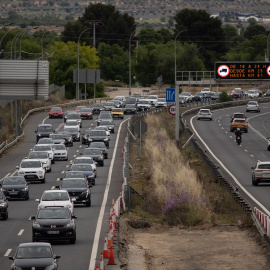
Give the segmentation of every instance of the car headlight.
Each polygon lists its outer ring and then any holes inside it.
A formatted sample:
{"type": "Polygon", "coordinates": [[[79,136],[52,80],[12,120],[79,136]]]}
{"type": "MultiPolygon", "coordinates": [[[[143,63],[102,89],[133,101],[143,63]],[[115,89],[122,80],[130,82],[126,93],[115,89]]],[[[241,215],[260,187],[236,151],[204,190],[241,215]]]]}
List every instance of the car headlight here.
{"type": "Polygon", "coordinates": [[[41,136],[41,134],[36,134],[39,136],[41,136]]]}
{"type": "Polygon", "coordinates": [[[79,138],[80,136],[80,134],[75,135],[79,138]]]}
{"type": "Polygon", "coordinates": [[[18,171],[18,174],[24,174],[24,171],[18,171]]]}
{"type": "Polygon", "coordinates": [[[99,157],[98,160],[103,160],[103,157],[99,157]]]}
{"type": "Polygon", "coordinates": [[[105,138],[104,141],[108,141],[108,138],[105,138]]]}
{"type": "Polygon", "coordinates": [[[39,224],[35,222],[33,224],[34,229],[35,228],[40,228],[40,224],[39,224]]]}
{"type": "Polygon", "coordinates": [[[90,191],[86,190],[82,192],[82,195],[88,195],[90,193],[88,192],[90,191]]]}
{"type": "Polygon", "coordinates": [[[41,170],[36,173],[40,174],[43,174],[43,171],[41,170]]]}
{"type": "Polygon", "coordinates": [[[74,223],[71,221],[65,226],[69,227],[73,227],[74,223]]]}
{"type": "Polygon", "coordinates": [[[46,267],[45,266],[45,270],[55,270],[56,269],[56,265],[54,264],[51,265],[46,267]]]}
{"type": "Polygon", "coordinates": [[[44,161],[43,164],[47,164],[47,161],[44,161]]]}
{"type": "Polygon", "coordinates": [[[5,207],[5,203],[1,203],[0,206],[1,207],[5,207]]]}
{"type": "Polygon", "coordinates": [[[26,188],[21,189],[21,191],[28,191],[28,187],[24,187],[26,188]]]}

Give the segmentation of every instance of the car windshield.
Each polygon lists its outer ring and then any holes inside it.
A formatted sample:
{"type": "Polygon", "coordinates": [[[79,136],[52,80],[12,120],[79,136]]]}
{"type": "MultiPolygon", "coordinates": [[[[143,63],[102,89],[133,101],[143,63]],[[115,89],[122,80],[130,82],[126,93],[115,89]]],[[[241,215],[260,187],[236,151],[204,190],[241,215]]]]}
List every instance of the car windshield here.
{"type": "Polygon", "coordinates": [[[203,93],[199,92],[198,92],[193,95],[195,96],[203,96],[203,93]]]}
{"type": "Polygon", "coordinates": [[[92,130],[89,135],[92,136],[106,136],[106,132],[103,130],[92,130]]]}
{"type": "Polygon", "coordinates": [[[68,127],[64,129],[68,131],[71,132],[78,132],[78,129],[74,127],[68,127]]]}
{"type": "Polygon", "coordinates": [[[85,178],[85,176],[84,172],[79,172],[67,171],[65,174],[65,178],[85,178]]]}
{"type": "Polygon", "coordinates": [[[50,126],[39,126],[37,130],[39,132],[52,132],[52,127],[50,126]]]}
{"type": "Polygon", "coordinates": [[[69,200],[69,198],[68,193],[64,192],[45,192],[42,196],[41,200],[44,201],[64,201],[69,200]]]}
{"type": "Polygon", "coordinates": [[[128,104],[124,107],[129,108],[135,108],[135,105],[133,104],[128,104]]]}
{"type": "Polygon", "coordinates": [[[59,144],[57,145],[52,145],[52,148],[55,150],[66,150],[66,148],[63,144],[59,144]]]}
{"type": "Polygon", "coordinates": [[[103,142],[93,142],[90,144],[90,148],[106,148],[105,143],[103,142]]]}
{"type": "Polygon", "coordinates": [[[98,119],[110,119],[113,117],[109,114],[103,114],[99,115],[98,119]]]}
{"type": "Polygon", "coordinates": [[[235,119],[234,122],[241,123],[245,123],[245,120],[243,119],[235,119]]]}
{"type": "Polygon", "coordinates": [[[43,208],[40,209],[37,216],[37,219],[70,219],[70,213],[68,209],[63,207],[64,208],[59,209],[55,209],[43,208]]]}
{"type": "Polygon", "coordinates": [[[42,138],[37,142],[40,144],[52,144],[53,142],[51,138],[46,139],[48,138],[42,138]]]}
{"type": "Polygon", "coordinates": [[[35,151],[51,151],[52,150],[50,145],[35,145],[34,148],[35,151]]]}
{"type": "Polygon", "coordinates": [[[73,164],[94,164],[94,162],[92,158],[77,158],[75,159],[73,164]]]}
{"type": "Polygon", "coordinates": [[[141,100],[137,103],[142,104],[150,104],[150,101],[146,100],[141,100]]]}
{"type": "Polygon", "coordinates": [[[32,151],[31,153],[30,151],[28,158],[31,159],[47,159],[48,157],[48,153],[46,152],[36,152],[32,151]]]}
{"type": "Polygon", "coordinates": [[[44,246],[31,246],[27,247],[19,247],[18,249],[15,257],[18,259],[22,259],[39,258],[51,258],[53,257],[52,252],[50,247],[44,246]]]}
{"type": "Polygon", "coordinates": [[[166,99],[164,98],[158,98],[158,101],[161,102],[166,102],[166,99]]]}
{"type": "Polygon", "coordinates": [[[270,164],[259,164],[258,167],[258,169],[270,169],[270,164]]]}
{"type": "Polygon", "coordinates": [[[83,153],[85,155],[101,155],[101,150],[99,149],[85,149],[83,153]]]}
{"type": "Polygon", "coordinates": [[[77,126],[78,124],[78,122],[76,121],[67,121],[66,124],[66,126],[77,126]]]}
{"type": "Polygon", "coordinates": [[[19,178],[7,177],[9,178],[4,178],[3,182],[1,183],[4,185],[21,185],[26,183],[25,179],[21,177],[19,178]]]}
{"type": "Polygon", "coordinates": [[[147,99],[157,99],[157,97],[155,96],[148,96],[147,99]]]}
{"type": "Polygon", "coordinates": [[[257,102],[251,101],[250,102],[249,100],[248,105],[257,105],[257,102]]]}
{"type": "Polygon", "coordinates": [[[34,168],[41,167],[41,165],[40,161],[25,161],[21,163],[21,168],[34,168]]]}
{"type": "Polygon", "coordinates": [[[113,125],[113,121],[106,120],[108,121],[101,121],[100,124],[105,125],[113,125]]]}
{"type": "Polygon", "coordinates": [[[86,180],[82,180],[76,179],[72,180],[72,179],[70,180],[66,180],[62,181],[62,189],[65,188],[87,188],[87,184],[86,180]]]}
{"type": "Polygon", "coordinates": [[[80,112],[91,112],[91,109],[89,108],[81,108],[80,112]]]}
{"type": "Polygon", "coordinates": [[[60,108],[55,107],[51,108],[51,111],[62,111],[62,109],[60,108]]]}
{"type": "Polygon", "coordinates": [[[63,135],[61,134],[52,134],[51,133],[50,138],[55,139],[63,139],[63,135]]]}
{"type": "Polygon", "coordinates": [[[108,131],[108,127],[106,126],[98,126],[94,128],[96,129],[94,130],[103,130],[108,131]]]}
{"type": "Polygon", "coordinates": [[[105,105],[103,106],[114,106],[114,103],[112,102],[108,102],[103,104],[105,105]]]}
{"type": "Polygon", "coordinates": [[[208,110],[200,110],[200,113],[210,113],[210,111],[208,110]]]}
{"type": "Polygon", "coordinates": [[[67,119],[80,119],[80,114],[68,114],[67,117],[67,119]]]}
{"type": "Polygon", "coordinates": [[[122,109],[119,109],[115,108],[117,109],[112,109],[113,112],[122,112],[122,109]]]}
{"type": "Polygon", "coordinates": [[[74,164],[73,166],[72,164],[71,170],[76,171],[91,171],[93,170],[91,165],[89,164],[74,164]]]}
{"type": "Polygon", "coordinates": [[[248,93],[252,93],[252,94],[256,92],[257,91],[252,90],[248,90],[248,93]]]}

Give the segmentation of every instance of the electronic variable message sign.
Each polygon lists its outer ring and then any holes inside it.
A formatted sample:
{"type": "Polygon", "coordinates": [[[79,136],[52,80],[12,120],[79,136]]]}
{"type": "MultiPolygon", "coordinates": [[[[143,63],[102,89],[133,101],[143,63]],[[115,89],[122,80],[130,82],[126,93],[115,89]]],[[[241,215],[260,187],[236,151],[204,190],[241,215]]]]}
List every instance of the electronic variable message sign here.
{"type": "Polygon", "coordinates": [[[215,65],[215,80],[270,80],[270,62],[216,62],[215,65]]]}

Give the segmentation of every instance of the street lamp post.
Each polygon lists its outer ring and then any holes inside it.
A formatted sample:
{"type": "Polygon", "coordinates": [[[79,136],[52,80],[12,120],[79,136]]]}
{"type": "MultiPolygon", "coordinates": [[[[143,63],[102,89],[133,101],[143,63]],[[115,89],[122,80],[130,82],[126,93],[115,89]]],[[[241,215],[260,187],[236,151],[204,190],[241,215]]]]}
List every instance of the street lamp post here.
{"type": "MultiPolygon", "coordinates": [[[[27,31],[29,29],[27,29],[24,31],[23,32],[20,38],[20,43],[19,56],[20,61],[21,59],[21,44],[22,38],[27,31]]],[[[33,29],[36,29],[40,27],[37,26],[35,27],[31,28],[33,29]]]]}
{"type": "Polygon", "coordinates": [[[15,28],[10,30],[4,34],[0,41],[0,48],[1,50],[1,46],[2,42],[6,35],[12,31],[17,29],[21,27],[17,27],[15,28]]]}
{"type": "Polygon", "coordinates": [[[269,40],[270,32],[267,37],[267,57],[266,61],[269,61],[269,40]]]}
{"type": "Polygon", "coordinates": [[[129,40],[129,98],[131,95],[131,38],[136,31],[135,29],[131,34],[129,40]]]}
{"type": "Polygon", "coordinates": [[[43,35],[42,33],[41,42],[42,56],[42,60],[44,60],[44,56],[43,43],[43,39],[46,33],[49,33],[45,31],[44,31],[43,35]]]}
{"type": "MultiPolygon", "coordinates": [[[[12,58],[12,52],[13,48],[12,47],[13,47],[13,43],[16,38],[17,40],[17,37],[24,31],[20,31],[20,32],[16,34],[14,38],[12,40],[11,45],[11,60],[12,58]]],[[[15,56],[16,58],[16,55],[15,56]]]]}
{"type": "Polygon", "coordinates": [[[176,60],[176,42],[179,35],[183,32],[187,31],[187,29],[181,31],[176,35],[175,40],[175,72],[175,101],[176,105],[175,122],[175,140],[178,141],[179,141],[179,86],[176,82],[177,82],[176,60]]]}
{"type": "Polygon", "coordinates": [[[77,67],[77,85],[76,89],[77,87],[76,96],[76,100],[79,100],[79,42],[82,34],[86,31],[91,29],[92,28],[88,28],[83,31],[81,33],[78,39],[78,52],[77,67]]]}

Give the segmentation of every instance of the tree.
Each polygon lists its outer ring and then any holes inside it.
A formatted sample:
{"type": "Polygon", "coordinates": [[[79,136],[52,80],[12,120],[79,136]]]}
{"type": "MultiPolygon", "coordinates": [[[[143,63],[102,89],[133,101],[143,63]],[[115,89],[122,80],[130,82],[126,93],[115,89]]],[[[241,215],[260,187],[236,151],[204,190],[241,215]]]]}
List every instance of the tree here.
{"type": "Polygon", "coordinates": [[[180,41],[192,42],[196,44],[198,48],[200,53],[204,58],[206,68],[213,71],[214,62],[224,56],[229,49],[226,43],[225,33],[222,27],[222,23],[220,19],[211,17],[211,15],[204,10],[187,9],[183,9],[175,15],[175,19],[176,23],[174,33],[175,31],[174,37],[181,31],[187,29],[187,31],[183,32],[179,37],[180,41]]]}
{"type": "MultiPolygon", "coordinates": [[[[55,42],[55,45],[51,47],[50,51],[52,56],[47,60],[51,60],[49,75],[50,83],[54,83],[58,85],[65,85],[66,93],[67,98],[74,98],[76,91],[76,86],[73,82],[73,69],[77,69],[78,52],[78,48],[77,43],[70,41],[66,43],[62,42],[55,42]]],[[[96,64],[99,62],[99,58],[96,55],[96,50],[84,44],[80,48],[80,52],[79,56],[80,62],[80,69],[94,69],[100,67],[96,64]]],[[[97,92],[96,96],[103,96],[103,89],[97,85],[97,92]]],[[[87,91],[90,97],[93,92],[92,88],[87,84],[87,91]]],[[[81,88],[84,89],[84,85],[80,85],[81,88]]]]}
{"type": "Polygon", "coordinates": [[[249,18],[248,20],[249,26],[252,26],[257,24],[257,22],[255,18],[249,18]]]}
{"type": "Polygon", "coordinates": [[[255,25],[247,27],[245,31],[244,32],[244,37],[250,40],[251,38],[252,40],[253,36],[260,35],[260,34],[267,35],[267,31],[266,30],[263,26],[259,25],[255,25]]]}

